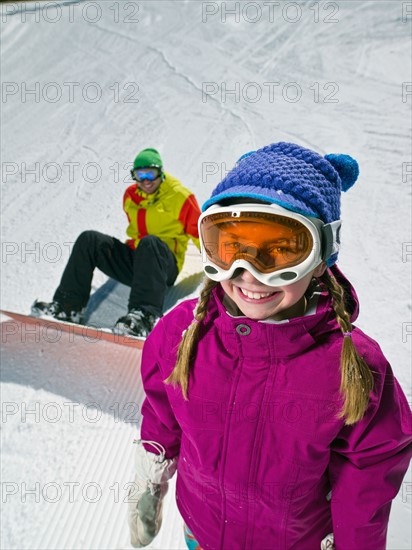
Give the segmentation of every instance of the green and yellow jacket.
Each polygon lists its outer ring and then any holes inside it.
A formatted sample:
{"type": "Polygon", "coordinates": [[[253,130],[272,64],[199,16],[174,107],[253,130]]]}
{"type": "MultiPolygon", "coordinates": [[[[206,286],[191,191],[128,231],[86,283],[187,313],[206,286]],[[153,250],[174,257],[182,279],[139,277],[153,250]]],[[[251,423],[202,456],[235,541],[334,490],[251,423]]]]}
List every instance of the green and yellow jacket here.
{"type": "Polygon", "coordinates": [[[191,238],[196,246],[200,250],[197,222],[200,215],[200,208],[193,194],[181,184],[181,182],[166,172],[165,178],[155,193],[149,195],[140,189],[136,183],[128,187],[124,194],[123,207],[129,221],[129,225],[126,232],[129,238],[125,243],[134,250],[142,238],[148,235],[155,235],[165,242],[176,258],[178,270],[182,268],[189,239],[191,238]]]}

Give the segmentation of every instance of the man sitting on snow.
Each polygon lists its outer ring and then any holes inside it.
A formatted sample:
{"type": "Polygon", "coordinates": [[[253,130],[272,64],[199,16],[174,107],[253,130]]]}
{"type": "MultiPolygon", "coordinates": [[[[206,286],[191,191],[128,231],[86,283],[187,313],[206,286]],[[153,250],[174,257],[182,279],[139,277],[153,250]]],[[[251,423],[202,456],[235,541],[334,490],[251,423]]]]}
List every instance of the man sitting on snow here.
{"type": "Polygon", "coordinates": [[[162,313],[163,302],[167,286],[173,285],[182,266],[189,239],[199,248],[197,221],[200,214],[199,206],[193,194],[176,179],[164,171],[161,158],[157,150],[149,148],[141,151],[135,159],[131,174],[136,183],[128,187],[124,195],[123,207],[129,221],[127,232],[129,239],[124,243],[113,237],[92,230],[81,233],[76,241],[59,285],[51,303],[36,301],[32,307],[32,314],[36,316],[49,315],[61,320],[80,323],[90,295],[93,272],[96,267],[109,276],[131,287],[127,314],[116,322],[116,331],[137,336],[146,337],[162,313]]]}

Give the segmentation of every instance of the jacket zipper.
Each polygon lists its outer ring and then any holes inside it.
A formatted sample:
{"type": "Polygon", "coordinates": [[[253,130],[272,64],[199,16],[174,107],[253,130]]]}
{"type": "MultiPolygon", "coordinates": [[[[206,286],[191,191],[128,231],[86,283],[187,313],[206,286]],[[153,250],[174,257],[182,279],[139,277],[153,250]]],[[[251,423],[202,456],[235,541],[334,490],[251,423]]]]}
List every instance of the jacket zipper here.
{"type": "MultiPolygon", "coordinates": [[[[232,421],[232,414],[228,412],[225,423],[224,435],[222,453],[222,462],[219,480],[219,486],[222,497],[222,511],[221,536],[219,547],[220,549],[224,548],[225,529],[227,521],[226,518],[226,497],[224,487],[225,471],[226,467],[227,451],[230,429],[232,421]]],[[[237,389],[243,366],[243,362],[238,366],[236,377],[232,385],[232,391],[230,397],[230,402],[231,406],[235,405],[236,401],[237,389]]]]}

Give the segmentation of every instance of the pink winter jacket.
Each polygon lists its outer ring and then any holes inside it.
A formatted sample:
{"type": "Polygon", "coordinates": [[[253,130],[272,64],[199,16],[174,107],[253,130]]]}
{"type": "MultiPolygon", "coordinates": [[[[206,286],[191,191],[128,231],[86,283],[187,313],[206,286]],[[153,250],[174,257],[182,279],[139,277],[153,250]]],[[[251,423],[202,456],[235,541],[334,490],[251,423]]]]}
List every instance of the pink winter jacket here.
{"type": "MultiPolygon", "coordinates": [[[[398,492],[412,453],[412,416],[404,395],[377,343],[356,328],[353,334],[354,343],[374,373],[375,385],[365,417],[353,427],[335,418],[342,403],[339,395],[342,337],[327,293],[320,295],[315,314],[276,324],[229,316],[222,304],[223,292],[219,285],[213,292],[192,367],[187,402],[183,399],[180,389],[164,384],[175,364],[177,348],[183,331],[192,321],[196,300],[185,301],[161,319],[145,343],[141,370],[146,396],[143,408],[142,439],[161,442],[168,458],[179,456],[176,499],[182,517],[204,550],[320,550],[321,539],[333,531],[337,550],[385,550],[388,520],[392,500],[398,492]]],[[[350,292],[352,320],[356,319],[358,311],[356,294],[335,266],[332,271],[350,292]]]]}

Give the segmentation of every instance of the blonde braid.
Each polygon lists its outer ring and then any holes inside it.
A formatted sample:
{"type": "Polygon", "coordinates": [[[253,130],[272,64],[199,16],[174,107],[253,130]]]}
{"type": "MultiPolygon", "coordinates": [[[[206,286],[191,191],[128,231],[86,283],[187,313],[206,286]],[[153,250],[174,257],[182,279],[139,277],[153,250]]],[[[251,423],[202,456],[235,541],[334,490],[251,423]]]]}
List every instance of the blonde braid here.
{"type": "Polygon", "coordinates": [[[367,364],[358,353],[351,337],[352,327],[349,314],[345,308],[345,293],[343,288],[332,275],[327,270],[320,278],[332,296],[333,306],[337,320],[344,335],[341,356],[340,369],[341,367],[341,380],[340,391],[344,398],[344,405],[338,416],[340,418],[345,418],[345,424],[350,425],[355,423],[363,417],[369,402],[369,397],[374,385],[374,380],[373,375],[367,364]]]}
{"type": "Polygon", "coordinates": [[[180,385],[184,398],[188,400],[188,386],[191,360],[193,355],[193,351],[198,339],[199,333],[199,325],[204,319],[207,313],[207,307],[211,292],[217,284],[216,282],[206,278],[194,314],[194,320],[184,332],[178,350],[176,364],[171,374],[165,381],[165,383],[175,385],[180,385]]]}

